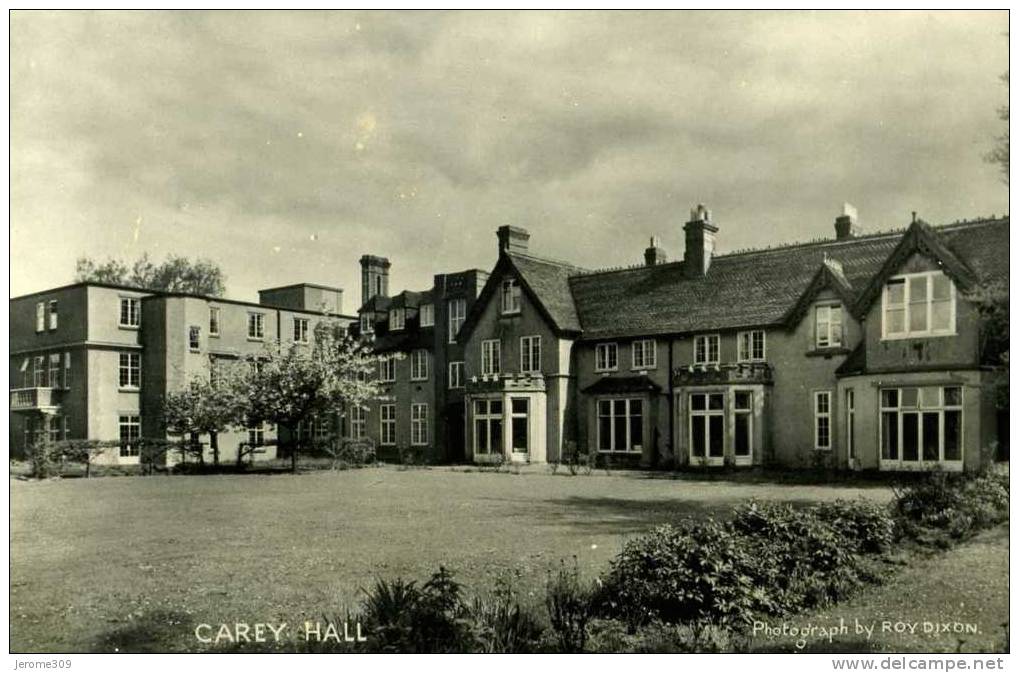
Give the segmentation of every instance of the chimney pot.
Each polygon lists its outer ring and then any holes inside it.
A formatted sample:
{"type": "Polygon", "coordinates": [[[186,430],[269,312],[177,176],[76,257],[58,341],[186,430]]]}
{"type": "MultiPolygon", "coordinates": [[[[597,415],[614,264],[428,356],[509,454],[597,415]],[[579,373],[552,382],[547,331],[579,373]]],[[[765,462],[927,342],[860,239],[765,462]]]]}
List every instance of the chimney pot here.
{"type": "Polygon", "coordinates": [[[858,216],[857,209],[848,203],[844,203],[841,215],[836,218],[835,222],[836,240],[843,240],[853,238],[857,233],[857,220],[858,216]]]}
{"type": "Polygon", "coordinates": [[[664,264],[667,260],[667,256],[666,251],[659,246],[659,240],[657,236],[651,236],[649,247],[644,251],[645,262],[647,266],[652,266],[660,264],[664,264]]]}
{"type": "Polygon", "coordinates": [[[500,254],[504,252],[515,253],[527,253],[528,249],[530,234],[526,229],[509,225],[505,225],[498,228],[497,233],[500,254]]]}

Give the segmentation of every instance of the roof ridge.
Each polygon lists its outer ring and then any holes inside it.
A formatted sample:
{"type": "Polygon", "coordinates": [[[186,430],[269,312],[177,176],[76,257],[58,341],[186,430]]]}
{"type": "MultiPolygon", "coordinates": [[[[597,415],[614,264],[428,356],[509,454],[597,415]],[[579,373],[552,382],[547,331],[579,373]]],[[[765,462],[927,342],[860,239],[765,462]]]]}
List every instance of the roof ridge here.
{"type": "Polygon", "coordinates": [[[565,267],[575,270],[585,272],[588,270],[575,264],[561,260],[552,258],[538,256],[533,254],[514,251],[512,252],[506,250],[506,254],[511,257],[520,257],[542,263],[565,267]]]}

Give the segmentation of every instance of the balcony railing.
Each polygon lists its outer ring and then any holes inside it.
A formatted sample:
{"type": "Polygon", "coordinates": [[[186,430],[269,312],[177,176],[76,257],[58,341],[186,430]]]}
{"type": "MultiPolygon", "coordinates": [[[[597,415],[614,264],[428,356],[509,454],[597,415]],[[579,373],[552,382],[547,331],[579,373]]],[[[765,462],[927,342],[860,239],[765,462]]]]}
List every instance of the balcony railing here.
{"type": "Polygon", "coordinates": [[[47,387],[33,387],[29,388],[15,389],[10,390],[10,411],[32,411],[58,408],[60,404],[60,389],[47,387]]]}
{"type": "Polygon", "coordinates": [[[545,390],[545,383],[544,376],[540,373],[511,373],[507,374],[495,374],[479,376],[473,376],[468,379],[465,386],[467,394],[473,394],[497,392],[540,392],[545,390]]]}
{"type": "Polygon", "coordinates": [[[773,371],[771,365],[765,362],[737,362],[738,363],[702,364],[684,365],[674,369],[674,383],[678,385],[700,385],[746,383],[770,383],[773,378],[773,371]]]}

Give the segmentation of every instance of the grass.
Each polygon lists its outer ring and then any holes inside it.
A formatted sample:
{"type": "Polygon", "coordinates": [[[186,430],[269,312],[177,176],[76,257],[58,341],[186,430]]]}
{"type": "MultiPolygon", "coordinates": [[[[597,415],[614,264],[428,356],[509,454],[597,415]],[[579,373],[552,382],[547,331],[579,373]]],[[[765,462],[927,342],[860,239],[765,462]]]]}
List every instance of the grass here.
{"type": "Polygon", "coordinates": [[[723,515],[735,504],[750,497],[800,502],[861,497],[887,499],[891,492],[885,487],[807,485],[647,478],[639,472],[569,477],[560,473],[468,473],[450,468],[404,469],[390,467],[306,474],[166,476],[11,482],[11,651],[153,651],[199,649],[192,632],[197,623],[280,622],[299,624],[358,605],[361,590],[381,575],[424,579],[444,563],[472,590],[485,590],[500,573],[519,573],[518,585],[540,602],[548,567],[575,556],[582,572],[590,578],[604,571],[627,537],[681,517],[723,515]]]}
{"type": "MultiPolygon", "coordinates": [[[[942,653],[1003,652],[1007,646],[1005,630],[1009,619],[1008,566],[1009,562],[1008,527],[1006,523],[982,533],[972,540],[944,553],[925,555],[914,550],[901,556],[906,566],[880,586],[866,590],[854,598],[829,608],[797,616],[785,621],[791,626],[815,625],[824,626],[837,624],[843,619],[849,628],[849,634],[832,640],[813,638],[798,646],[794,637],[758,637],[751,642],[752,650],[771,652],[805,651],[810,652],[923,652],[942,653]],[[856,622],[869,625],[876,624],[872,637],[855,633],[856,622]],[[920,623],[915,632],[895,633],[895,623],[920,623]],[[934,625],[949,624],[949,632],[924,631],[924,622],[934,625]],[[953,633],[953,628],[973,624],[979,633],[953,633]],[[889,632],[882,632],[882,622],[888,622],[893,626],[889,632]]],[[[781,620],[775,620],[771,625],[781,625],[781,620]]]]}

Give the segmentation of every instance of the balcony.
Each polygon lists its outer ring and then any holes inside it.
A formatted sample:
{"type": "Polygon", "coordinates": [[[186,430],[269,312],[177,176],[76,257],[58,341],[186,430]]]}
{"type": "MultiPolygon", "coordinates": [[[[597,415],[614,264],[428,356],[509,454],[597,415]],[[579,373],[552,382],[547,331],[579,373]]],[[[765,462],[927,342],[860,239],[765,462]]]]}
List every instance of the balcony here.
{"type": "Polygon", "coordinates": [[[737,363],[703,364],[678,366],[674,371],[674,383],[679,386],[709,385],[751,383],[771,383],[773,379],[773,371],[771,365],[765,362],[741,362],[737,363]]]}
{"type": "Polygon", "coordinates": [[[46,387],[33,387],[10,390],[10,411],[51,411],[59,409],[62,389],[46,387]]]}
{"type": "Polygon", "coordinates": [[[545,392],[545,381],[542,373],[511,373],[509,374],[496,374],[470,377],[466,382],[466,394],[477,394],[511,392],[545,392]]]}

